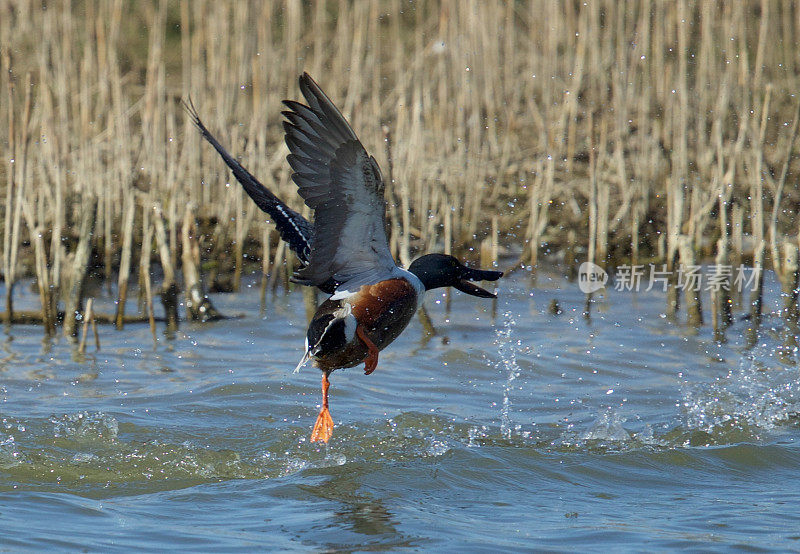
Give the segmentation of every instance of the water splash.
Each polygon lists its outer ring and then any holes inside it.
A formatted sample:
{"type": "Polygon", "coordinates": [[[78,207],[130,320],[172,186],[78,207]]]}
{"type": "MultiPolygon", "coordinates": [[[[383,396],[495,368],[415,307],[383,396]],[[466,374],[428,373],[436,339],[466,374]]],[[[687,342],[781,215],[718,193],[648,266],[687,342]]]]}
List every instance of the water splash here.
{"type": "Polygon", "coordinates": [[[612,410],[609,409],[601,413],[590,429],[583,434],[583,440],[613,443],[625,443],[631,439],[631,435],[623,426],[625,419],[612,410]]]}
{"type": "Polygon", "coordinates": [[[428,442],[425,452],[427,456],[438,457],[443,455],[451,449],[450,441],[446,439],[433,436],[426,437],[427,444],[428,442]]]}
{"type": "Polygon", "coordinates": [[[75,440],[99,440],[113,442],[118,438],[119,426],[115,418],[101,412],[92,413],[85,411],[74,414],[65,414],[59,417],[53,416],[49,420],[53,425],[53,437],[58,438],[67,438],[75,440]]]}
{"type": "Polygon", "coordinates": [[[521,370],[517,362],[517,354],[521,346],[521,342],[513,339],[513,333],[516,321],[511,311],[505,311],[503,315],[503,327],[497,329],[495,343],[499,348],[499,360],[497,367],[507,376],[503,389],[503,399],[501,409],[501,434],[505,439],[510,439],[513,431],[510,414],[512,405],[511,396],[515,380],[520,376],[521,370]]]}
{"type": "Polygon", "coordinates": [[[482,426],[481,428],[474,426],[469,428],[468,432],[468,436],[467,447],[476,447],[480,446],[479,439],[485,439],[487,435],[486,432],[486,426],[482,426]]]}
{"type": "Polygon", "coordinates": [[[758,430],[770,431],[795,419],[800,411],[800,384],[797,380],[797,368],[779,365],[767,368],[755,358],[747,356],[742,358],[738,367],[730,369],[726,374],[709,383],[703,383],[685,387],[681,404],[684,414],[685,424],[688,429],[710,434],[727,433],[733,430],[753,432],[755,438],[758,430]]]}
{"type": "Polygon", "coordinates": [[[7,469],[22,463],[24,462],[24,458],[18,448],[13,435],[4,436],[0,435],[0,469],[7,469]]]}

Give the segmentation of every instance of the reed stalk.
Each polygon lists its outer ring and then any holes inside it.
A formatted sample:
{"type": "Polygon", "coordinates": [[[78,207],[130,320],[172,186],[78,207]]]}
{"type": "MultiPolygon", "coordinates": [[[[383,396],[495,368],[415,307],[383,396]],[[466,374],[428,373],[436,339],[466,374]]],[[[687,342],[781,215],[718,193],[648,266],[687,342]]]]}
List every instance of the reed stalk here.
{"type": "Polygon", "coordinates": [[[702,280],[695,285],[689,278],[689,273],[694,269],[699,268],[695,255],[695,250],[693,237],[689,235],[681,235],[678,239],[677,247],[682,273],[684,277],[683,288],[685,294],[687,306],[687,324],[692,327],[700,327],[703,323],[702,304],[701,300],[702,280]]]}
{"type": "MultiPolygon", "coordinates": [[[[588,234],[587,263],[596,264],[596,252],[598,221],[597,223],[598,212],[597,161],[594,130],[591,131],[589,145],[589,173],[590,191],[588,213],[588,220],[589,230],[588,234]]],[[[591,316],[591,310],[593,293],[586,293],[586,298],[583,316],[588,320],[591,316]]],[[[594,114],[590,111],[589,118],[589,125],[593,130],[594,122],[594,114]]]]}
{"type": "Polygon", "coordinates": [[[785,327],[783,333],[783,351],[791,355],[797,350],[798,342],[797,336],[798,330],[798,319],[800,312],[798,305],[798,300],[800,296],[800,265],[798,261],[800,254],[797,243],[793,241],[787,241],[783,243],[781,268],[783,273],[780,278],[783,301],[782,312],[785,327]]]}
{"type": "Polygon", "coordinates": [[[765,244],[763,240],[756,244],[753,256],[753,267],[756,273],[755,285],[750,293],[750,310],[748,322],[748,326],[745,332],[745,345],[747,349],[752,348],[756,345],[762,320],[763,293],[764,271],[763,272],[764,264],[765,244]]]}
{"type": "Polygon", "coordinates": [[[95,341],[96,350],[100,351],[100,343],[99,334],[95,318],[95,314],[93,310],[93,299],[90,297],[87,301],[83,316],[82,328],[78,351],[85,354],[88,335],[88,331],[90,327],[92,328],[95,341]]]}
{"type": "Polygon", "coordinates": [[[266,313],[266,294],[270,268],[270,256],[271,250],[270,239],[271,231],[267,224],[263,225],[262,242],[262,262],[259,295],[260,301],[260,312],[262,316],[266,313]]]}
{"type": "Polygon", "coordinates": [[[780,177],[775,192],[772,212],[769,227],[769,238],[771,257],[773,261],[773,267],[776,273],[782,278],[787,274],[781,267],[781,257],[778,251],[778,240],[777,231],[781,202],[787,178],[792,155],[797,136],[798,124],[800,121],[800,98],[797,98],[796,105],[792,125],[786,145],[786,149],[783,155],[783,163],[780,177]]]}
{"type": "Polygon", "coordinates": [[[68,281],[67,293],[65,299],[65,313],[63,327],[64,336],[71,337],[76,336],[78,317],[83,309],[84,286],[91,254],[91,241],[96,222],[98,200],[93,194],[88,193],[83,203],[79,229],[79,241],[73,256],[68,281]]]}
{"type": "Polygon", "coordinates": [[[205,293],[200,270],[200,249],[197,234],[197,227],[194,213],[195,208],[191,203],[186,206],[182,228],[182,266],[185,294],[185,303],[187,314],[187,319],[204,322],[219,319],[221,316],[205,293]]]}
{"type": "Polygon", "coordinates": [[[5,289],[6,322],[11,322],[14,316],[13,299],[13,292],[17,271],[17,254],[19,242],[19,234],[21,207],[19,196],[21,190],[16,182],[17,154],[17,135],[15,123],[14,100],[14,84],[10,51],[3,47],[2,58],[2,73],[6,77],[8,136],[8,150],[6,175],[7,179],[4,209],[5,207],[3,246],[3,270],[5,289]]]}
{"type": "Polygon", "coordinates": [[[121,255],[118,274],[118,294],[116,304],[115,324],[117,329],[122,329],[124,325],[124,317],[128,291],[128,287],[131,268],[134,228],[135,208],[136,210],[135,196],[132,190],[127,190],[123,202],[124,206],[123,211],[121,255]]]}
{"type": "Polygon", "coordinates": [[[285,263],[286,250],[286,242],[280,241],[276,250],[274,259],[271,267],[271,271],[268,285],[273,293],[274,294],[277,288],[279,281],[279,277],[283,270],[283,267],[285,263]]]}
{"type": "Polygon", "coordinates": [[[161,301],[165,311],[168,333],[172,333],[178,329],[179,315],[178,316],[179,302],[178,298],[179,292],[176,276],[176,267],[172,249],[170,249],[163,212],[158,204],[153,204],[153,210],[154,214],[153,221],[157,247],[162,269],[164,274],[161,286],[161,301]]]}
{"type": "Polygon", "coordinates": [[[147,315],[154,343],[157,341],[157,337],[153,304],[153,299],[151,275],[151,261],[152,251],[153,229],[150,219],[151,206],[145,202],[142,206],[142,245],[140,257],[139,272],[140,289],[144,295],[144,310],[147,315]]]}
{"type": "Polygon", "coordinates": [[[725,330],[733,323],[731,292],[731,279],[734,269],[731,265],[729,256],[730,246],[729,229],[727,211],[728,211],[727,202],[721,197],[719,203],[721,235],[717,243],[717,254],[715,260],[715,274],[711,300],[712,312],[712,322],[715,339],[719,342],[723,342],[725,330]]]}

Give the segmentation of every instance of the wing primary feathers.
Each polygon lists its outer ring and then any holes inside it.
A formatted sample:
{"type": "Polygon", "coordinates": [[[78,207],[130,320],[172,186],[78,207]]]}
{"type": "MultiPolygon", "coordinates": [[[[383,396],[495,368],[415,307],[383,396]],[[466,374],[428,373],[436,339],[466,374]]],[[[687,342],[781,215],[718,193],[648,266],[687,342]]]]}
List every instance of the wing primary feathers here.
{"type": "Polygon", "coordinates": [[[322,90],[316,82],[306,72],[299,79],[300,89],[305,99],[309,102],[309,106],[315,111],[324,116],[328,124],[334,128],[340,135],[340,139],[358,140],[354,131],[338,109],[322,90]]]}
{"type": "Polygon", "coordinates": [[[310,222],[279,199],[262,184],[237,161],[233,158],[210,132],[202,122],[192,101],[183,101],[183,107],[187,112],[205,140],[212,145],[232,172],[237,180],[259,208],[270,216],[274,222],[283,240],[287,243],[304,265],[309,263],[313,240],[313,227],[310,222]]]}
{"type": "Polygon", "coordinates": [[[298,192],[308,206],[314,210],[314,244],[309,257],[309,264],[296,273],[294,281],[306,284],[317,284],[333,280],[343,285],[354,279],[359,280],[378,278],[384,274],[388,275],[396,265],[390,253],[385,232],[385,214],[384,185],[377,163],[366,151],[349,124],[339,110],[308,74],[304,73],[299,80],[300,90],[308,105],[286,99],[283,104],[290,110],[284,111],[285,141],[290,151],[287,161],[293,170],[292,180],[298,185],[298,192]]]}

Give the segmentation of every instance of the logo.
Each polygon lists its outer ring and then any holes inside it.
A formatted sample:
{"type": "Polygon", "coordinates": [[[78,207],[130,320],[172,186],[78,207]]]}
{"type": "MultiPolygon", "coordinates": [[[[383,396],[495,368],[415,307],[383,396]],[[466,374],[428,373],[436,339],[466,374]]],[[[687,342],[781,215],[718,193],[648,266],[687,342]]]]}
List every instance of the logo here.
{"type": "Polygon", "coordinates": [[[596,292],[604,288],[608,280],[608,275],[605,270],[596,264],[587,261],[580,265],[578,275],[578,282],[580,290],[584,293],[588,294],[596,292]]]}

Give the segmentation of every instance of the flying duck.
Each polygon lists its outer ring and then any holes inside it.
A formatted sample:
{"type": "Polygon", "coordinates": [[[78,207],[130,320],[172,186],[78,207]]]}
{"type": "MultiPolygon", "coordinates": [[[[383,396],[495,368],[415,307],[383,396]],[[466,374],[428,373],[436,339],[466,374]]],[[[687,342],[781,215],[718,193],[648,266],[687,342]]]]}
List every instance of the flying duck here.
{"type": "Polygon", "coordinates": [[[311,360],[322,372],[322,407],[312,432],[311,441],[329,441],[334,426],[328,404],[329,376],[334,370],[364,364],[365,374],[370,375],[377,366],[379,353],[401,334],[420,305],[425,291],[450,285],[470,295],[486,298],[497,297],[470,281],[497,281],[503,272],[468,268],[451,255],[427,254],[413,261],[407,270],[397,265],[390,252],[385,231],[385,183],[376,160],[368,154],[346,119],[312,78],[305,72],[298,80],[306,104],[285,99],[285,140],[290,152],[286,159],[293,170],[292,177],[305,204],[315,212],[313,224],[280,200],[228,153],[203,124],[191,102],[184,105],[202,135],[216,150],[256,205],[270,216],[283,239],[295,253],[302,266],[291,279],[296,283],[317,287],[331,296],[321,304],[309,323],[304,354],[294,372],[311,360]]]}

